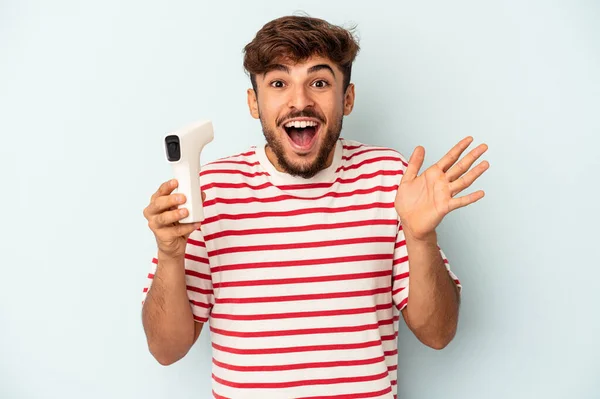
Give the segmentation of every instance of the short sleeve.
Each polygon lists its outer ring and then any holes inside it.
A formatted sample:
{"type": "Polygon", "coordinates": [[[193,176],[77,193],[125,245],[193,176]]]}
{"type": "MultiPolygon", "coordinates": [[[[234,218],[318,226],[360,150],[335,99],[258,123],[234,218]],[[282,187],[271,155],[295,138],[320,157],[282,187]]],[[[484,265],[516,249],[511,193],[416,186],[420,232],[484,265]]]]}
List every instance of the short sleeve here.
{"type": "MultiPolygon", "coordinates": [[[[201,230],[195,230],[188,238],[184,263],[187,293],[194,318],[195,321],[203,323],[207,322],[211,310],[214,303],[214,299],[210,266],[206,247],[201,230]]],[[[142,305],[151,287],[157,267],[158,261],[155,256],[151,263],[145,286],[143,289],[142,300],[142,305]]]]}
{"type": "MultiPolygon", "coordinates": [[[[408,304],[409,282],[409,262],[404,233],[400,222],[398,225],[398,231],[394,249],[393,266],[393,274],[392,291],[393,301],[398,310],[400,311],[408,304]]],[[[460,289],[462,288],[459,280],[450,268],[450,264],[443,251],[438,245],[439,250],[447,270],[450,276],[458,287],[460,289]]]]}

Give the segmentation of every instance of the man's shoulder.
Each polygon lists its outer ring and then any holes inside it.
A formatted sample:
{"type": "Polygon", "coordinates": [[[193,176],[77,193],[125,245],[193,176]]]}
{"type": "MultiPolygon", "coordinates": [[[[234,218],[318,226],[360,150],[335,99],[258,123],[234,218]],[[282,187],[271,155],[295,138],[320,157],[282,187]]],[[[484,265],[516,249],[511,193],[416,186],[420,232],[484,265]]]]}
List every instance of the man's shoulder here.
{"type": "Polygon", "coordinates": [[[379,163],[381,162],[394,164],[403,169],[408,166],[408,160],[402,152],[390,147],[372,144],[344,138],[342,140],[344,151],[344,158],[352,163],[362,162],[379,163]]]}
{"type": "Polygon", "coordinates": [[[202,170],[210,170],[219,169],[226,165],[230,168],[232,167],[239,168],[244,168],[244,166],[255,166],[259,163],[256,159],[256,146],[253,145],[246,150],[242,152],[237,153],[223,157],[218,158],[212,161],[206,163],[202,165],[202,170]]]}
{"type": "Polygon", "coordinates": [[[259,162],[256,156],[256,146],[253,145],[244,151],[216,159],[208,162],[202,165],[200,175],[207,182],[229,181],[237,177],[250,176],[260,172],[259,162]]]}

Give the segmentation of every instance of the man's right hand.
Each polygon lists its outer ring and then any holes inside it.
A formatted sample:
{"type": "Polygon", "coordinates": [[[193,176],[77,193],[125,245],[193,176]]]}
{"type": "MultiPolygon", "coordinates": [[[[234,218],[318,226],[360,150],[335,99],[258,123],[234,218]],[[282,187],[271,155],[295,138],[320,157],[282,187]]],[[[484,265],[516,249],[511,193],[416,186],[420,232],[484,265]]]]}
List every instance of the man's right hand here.
{"type": "MultiPolygon", "coordinates": [[[[190,223],[182,224],[178,222],[187,216],[188,212],[186,208],[177,209],[178,206],[185,203],[186,199],[184,194],[171,194],[178,184],[177,180],[173,179],[162,184],[159,188],[152,196],[149,204],[144,210],[143,214],[148,221],[148,225],[154,234],[158,247],[159,254],[161,254],[172,259],[184,258],[185,254],[185,250],[188,238],[192,232],[200,227],[201,223],[190,223]]],[[[205,194],[202,192],[202,200],[205,201],[205,194]]]]}

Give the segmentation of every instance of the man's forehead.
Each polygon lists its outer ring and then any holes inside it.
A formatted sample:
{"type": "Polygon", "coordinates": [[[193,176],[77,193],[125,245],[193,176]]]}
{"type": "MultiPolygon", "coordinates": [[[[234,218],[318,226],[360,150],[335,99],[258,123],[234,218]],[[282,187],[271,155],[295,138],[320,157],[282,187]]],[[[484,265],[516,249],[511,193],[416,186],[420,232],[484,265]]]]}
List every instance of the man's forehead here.
{"type": "Polygon", "coordinates": [[[314,64],[323,63],[334,64],[334,62],[329,58],[318,55],[314,55],[304,59],[294,59],[290,57],[283,56],[275,60],[275,63],[282,64],[288,66],[304,66],[309,67],[314,64]]]}
{"type": "Polygon", "coordinates": [[[266,69],[265,74],[272,71],[277,70],[290,73],[293,70],[310,73],[316,69],[329,69],[327,68],[314,68],[320,66],[329,66],[333,71],[334,75],[337,75],[337,72],[341,72],[335,63],[329,58],[316,55],[305,59],[295,60],[289,57],[281,57],[273,61],[266,69]]]}

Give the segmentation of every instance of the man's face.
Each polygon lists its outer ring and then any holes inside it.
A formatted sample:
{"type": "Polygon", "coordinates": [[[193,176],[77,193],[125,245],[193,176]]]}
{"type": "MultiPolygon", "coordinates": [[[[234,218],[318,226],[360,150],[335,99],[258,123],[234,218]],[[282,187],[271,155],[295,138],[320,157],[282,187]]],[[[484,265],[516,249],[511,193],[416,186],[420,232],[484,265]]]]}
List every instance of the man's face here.
{"type": "Polygon", "coordinates": [[[341,132],[343,116],[351,112],[354,101],[354,87],[352,83],[345,92],[343,86],[344,77],[342,71],[332,62],[325,58],[313,57],[302,63],[288,64],[283,63],[263,75],[256,75],[256,93],[253,89],[248,90],[248,103],[252,116],[260,120],[267,142],[267,156],[278,170],[308,179],[331,164],[335,146],[341,132]]]}

